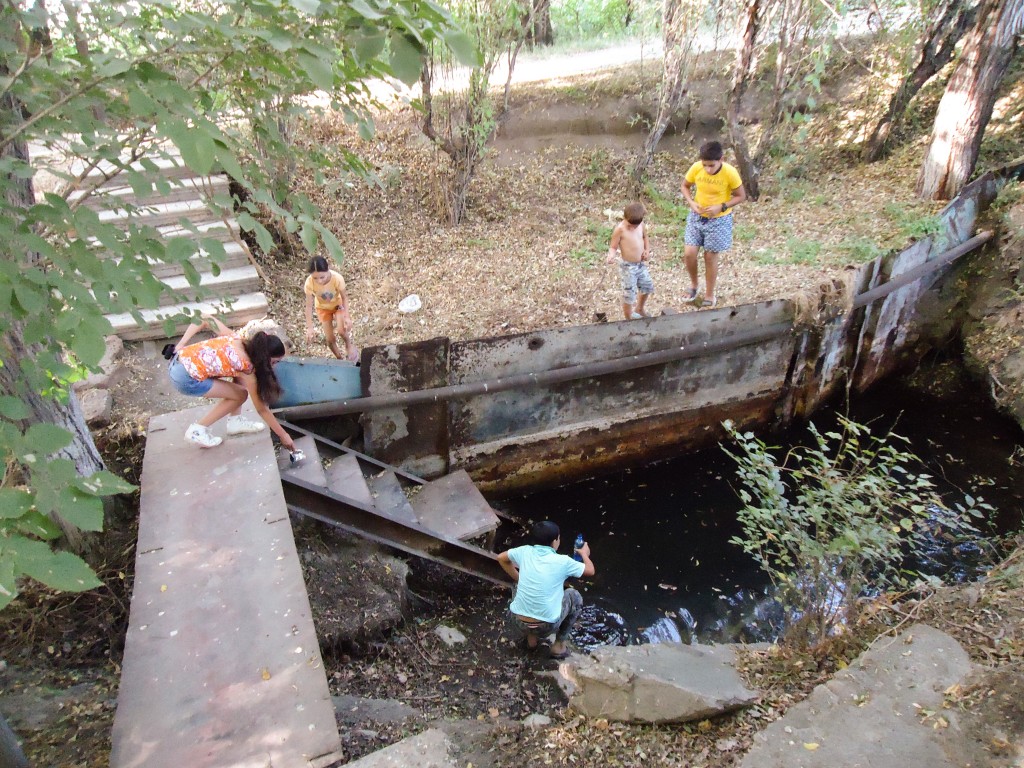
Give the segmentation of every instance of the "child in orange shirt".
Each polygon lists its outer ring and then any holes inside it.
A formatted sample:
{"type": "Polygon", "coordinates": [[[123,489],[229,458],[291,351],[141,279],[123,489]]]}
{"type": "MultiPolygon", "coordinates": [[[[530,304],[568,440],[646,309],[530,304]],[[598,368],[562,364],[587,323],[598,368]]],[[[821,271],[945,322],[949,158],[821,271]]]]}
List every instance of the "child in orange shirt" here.
{"type": "Polygon", "coordinates": [[[359,361],[359,352],[352,340],[352,328],[353,324],[348,311],[348,302],[344,280],[340,273],[330,269],[327,260],[322,257],[315,257],[310,260],[309,275],[305,281],[303,288],[307,298],[306,307],[306,339],[311,342],[314,337],[313,313],[314,307],[323,329],[326,343],[336,357],[355,363],[359,361]],[[342,354],[335,335],[335,319],[338,319],[338,331],[345,343],[346,353],[342,354]]]}

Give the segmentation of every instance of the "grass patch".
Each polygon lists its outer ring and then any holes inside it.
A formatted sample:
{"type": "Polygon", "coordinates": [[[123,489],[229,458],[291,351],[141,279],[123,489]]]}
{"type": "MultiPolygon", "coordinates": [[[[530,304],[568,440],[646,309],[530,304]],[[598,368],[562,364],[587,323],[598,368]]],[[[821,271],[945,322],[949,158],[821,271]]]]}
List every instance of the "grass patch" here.
{"type": "Polygon", "coordinates": [[[864,263],[872,260],[884,254],[885,250],[868,238],[864,237],[851,237],[843,240],[838,246],[838,250],[842,253],[849,259],[858,263],[864,263]]]}
{"type": "Polygon", "coordinates": [[[896,224],[901,236],[909,239],[918,240],[937,234],[941,229],[941,223],[939,217],[934,214],[924,214],[909,208],[905,204],[890,202],[883,207],[883,214],[896,224]]]}
{"type": "Polygon", "coordinates": [[[758,230],[755,225],[748,223],[739,223],[734,225],[733,235],[736,240],[744,244],[748,244],[754,241],[758,235],[758,230]]]}
{"type": "Polygon", "coordinates": [[[791,263],[800,264],[812,265],[817,263],[822,250],[822,244],[816,241],[810,241],[792,237],[787,239],[786,244],[787,250],[789,251],[791,263]]]}
{"type": "Polygon", "coordinates": [[[614,225],[605,223],[588,222],[586,226],[586,232],[589,236],[589,245],[575,248],[569,252],[571,257],[586,266],[593,266],[601,262],[607,253],[614,225]]]}

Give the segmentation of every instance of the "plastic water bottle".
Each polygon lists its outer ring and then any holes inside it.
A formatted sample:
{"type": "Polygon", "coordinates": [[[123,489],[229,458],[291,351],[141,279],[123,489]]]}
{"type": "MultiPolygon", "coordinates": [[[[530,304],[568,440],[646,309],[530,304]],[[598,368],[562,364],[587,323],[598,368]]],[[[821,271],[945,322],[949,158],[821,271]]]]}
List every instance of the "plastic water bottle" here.
{"type": "Polygon", "coordinates": [[[581,554],[577,551],[582,548],[585,542],[584,538],[582,534],[578,534],[575,540],[574,547],[574,552],[572,556],[575,561],[583,562],[583,558],[581,554]]]}

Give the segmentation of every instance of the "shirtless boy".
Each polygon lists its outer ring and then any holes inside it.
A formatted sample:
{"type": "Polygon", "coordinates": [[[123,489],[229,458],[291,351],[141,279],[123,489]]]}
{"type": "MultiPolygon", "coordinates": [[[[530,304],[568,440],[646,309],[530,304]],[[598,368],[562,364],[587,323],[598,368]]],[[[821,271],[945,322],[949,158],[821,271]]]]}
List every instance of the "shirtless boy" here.
{"type": "Polygon", "coordinates": [[[625,319],[638,319],[649,316],[644,309],[648,297],[653,293],[654,287],[648,268],[649,260],[649,243],[646,229],[643,223],[646,212],[642,203],[634,202],[627,205],[624,210],[624,218],[615,228],[612,235],[606,263],[618,261],[623,292],[623,311],[625,319]],[[639,287],[639,299],[637,293],[639,287]]]}

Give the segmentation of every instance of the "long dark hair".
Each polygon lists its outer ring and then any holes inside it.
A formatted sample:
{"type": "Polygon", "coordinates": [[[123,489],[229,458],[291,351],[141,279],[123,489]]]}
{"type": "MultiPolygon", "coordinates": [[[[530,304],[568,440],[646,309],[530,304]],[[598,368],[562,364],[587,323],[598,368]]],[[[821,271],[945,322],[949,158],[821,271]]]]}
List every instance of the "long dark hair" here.
{"type": "Polygon", "coordinates": [[[286,353],[284,344],[278,336],[259,331],[249,339],[243,341],[243,346],[254,368],[254,374],[256,378],[258,394],[264,403],[271,404],[279,398],[282,391],[272,364],[272,359],[284,357],[286,353]]]}

